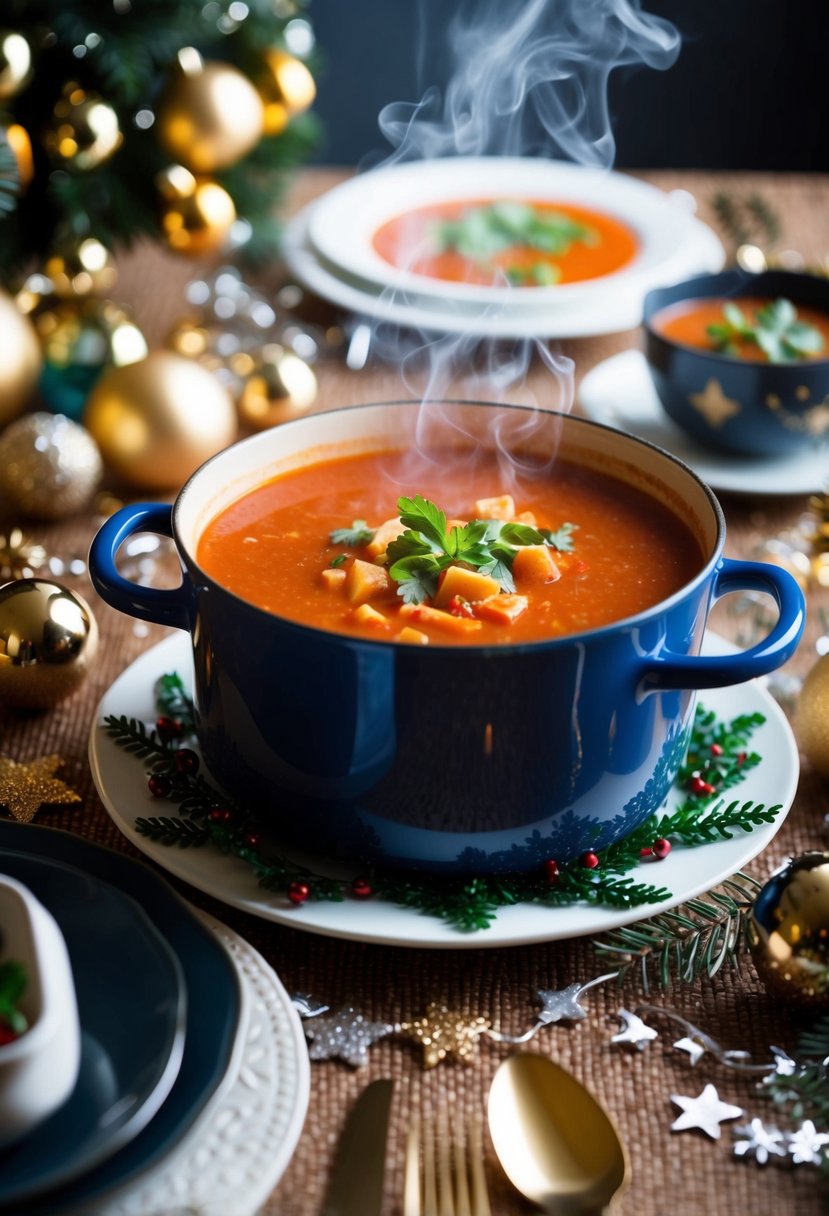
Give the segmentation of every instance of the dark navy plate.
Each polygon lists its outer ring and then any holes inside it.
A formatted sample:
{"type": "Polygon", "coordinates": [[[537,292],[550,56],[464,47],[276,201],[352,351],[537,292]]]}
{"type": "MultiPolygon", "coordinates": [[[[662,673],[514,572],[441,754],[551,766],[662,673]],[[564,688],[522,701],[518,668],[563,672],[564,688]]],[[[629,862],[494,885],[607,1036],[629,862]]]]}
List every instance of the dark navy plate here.
{"type": "Polygon", "coordinates": [[[173,951],[134,899],[95,877],[50,858],[0,851],[0,872],[21,881],[54,916],[66,941],[73,972],[81,1029],[81,1064],[77,1082],[67,1101],[33,1132],[0,1155],[0,1206],[31,1198],[77,1178],[128,1143],[151,1119],[170,1092],[181,1065],[185,1039],[186,987],[182,969],[173,951]]]}
{"type": "MultiPolygon", "coordinates": [[[[157,1164],[189,1130],[228,1071],[239,1023],[242,999],[238,973],[223,946],[165,881],[142,864],[63,831],[0,820],[0,868],[14,855],[28,854],[62,862],[117,888],[137,901],[181,963],[187,994],[187,1011],[184,1050],[178,1074],[166,1100],[147,1126],[111,1157],[68,1184],[40,1198],[13,1205],[14,1216],[55,1216],[97,1201],[157,1164]]],[[[55,1146],[44,1145],[43,1166],[55,1146]]],[[[11,1211],[5,1202],[0,1210],[11,1211]]]]}

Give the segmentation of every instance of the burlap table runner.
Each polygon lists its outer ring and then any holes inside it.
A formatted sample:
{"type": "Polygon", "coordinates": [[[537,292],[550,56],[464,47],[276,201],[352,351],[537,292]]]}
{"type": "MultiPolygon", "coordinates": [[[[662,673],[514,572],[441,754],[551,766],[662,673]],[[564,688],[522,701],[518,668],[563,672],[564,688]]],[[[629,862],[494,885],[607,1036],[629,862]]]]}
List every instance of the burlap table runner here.
{"type": "MultiPolygon", "coordinates": [[[[670,1093],[695,1094],[711,1079],[722,1097],[774,1122],[774,1109],[756,1098],[753,1079],[703,1065],[693,1072],[665,1035],[645,1053],[610,1048],[620,997],[608,986],[585,995],[588,1021],[545,1029],[533,1044],[581,1077],[612,1113],[626,1141],[632,1164],[632,1185],[617,1209],[622,1215],[650,1216],[790,1212],[812,1216],[826,1210],[826,1195],[813,1168],[765,1169],[733,1159],[728,1126],[719,1144],[697,1132],[673,1136],[668,1128],[678,1112],[669,1101],[670,1093]]],[[[484,1014],[505,1032],[520,1033],[534,1021],[536,989],[557,989],[601,972],[589,940],[493,950],[436,951],[389,948],[325,939],[249,918],[174,882],[191,899],[242,933],[273,964],[289,991],[307,991],[331,1003],[354,1002],[371,1018],[391,1022],[417,1016],[433,998],[471,1015],[484,1014]]],[[[390,1135],[384,1213],[398,1213],[407,1117],[412,1108],[432,1109],[453,1100],[466,1110],[483,1110],[491,1078],[506,1049],[485,1040],[472,1066],[450,1062],[426,1073],[413,1044],[390,1038],[371,1049],[368,1068],[357,1071],[335,1061],[313,1064],[310,1106],[304,1132],[289,1169],[264,1210],[271,1216],[308,1216],[319,1211],[334,1145],[346,1110],[369,1078],[391,1077],[397,1082],[390,1135]]],[[[95,793],[87,760],[87,743],[96,703],[118,674],[166,631],[141,627],[102,604],[84,578],[62,580],[91,599],[101,630],[101,654],[84,688],[58,709],[33,716],[0,710],[0,754],[22,761],[56,751],[66,762],[58,774],[81,794],[82,803],[40,813],[38,819],[134,855],[139,855],[112,824],[95,793]]],[[[799,1024],[796,1012],[770,998],[746,960],[738,971],[724,970],[716,979],[654,998],[679,1009],[726,1046],[744,1048],[765,1059],[771,1044],[792,1048],[799,1024]]],[[[710,201],[718,189],[761,193],[783,216],[784,244],[796,247],[808,258],[829,253],[829,178],[663,172],[640,175],[665,188],[681,187],[695,195],[701,217],[714,223],[710,201]]],[[[173,322],[187,313],[182,287],[200,268],[147,247],[122,258],[117,298],[132,307],[151,344],[159,345],[173,322]]],[[[747,869],[762,878],[790,854],[828,844],[822,818],[829,807],[828,787],[804,766],[794,807],[774,843],[747,869]]],[[[792,525],[806,508],[805,498],[742,499],[721,496],[729,522],[728,554],[747,557],[762,539],[792,525]]],[[[351,373],[335,360],[320,367],[320,407],[404,397],[396,369],[382,366],[351,373]]],[[[28,530],[59,555],[85,554],[95,526],[90,515],[28,530]]],[[[639,342],[634,333],[564,344],[580,376],[602,358],[639,342]]],[[[511,1190],[489,1145],[487,1163],[494,1216],[532,1210],[511,1190]]],[[[318,170],[301,175],[291,205],[295,207],[342,178],[338,172],[318,170]]],[[[806,671],[814,660],[818,602],[813,594],[809,631],[790,669],[806,671]]],[[[534,366],[528,388],[546,392],[547,372],[534,366]]],[[[725,633],[732,626],[727,612],[714,622],[725,633]]],[[[635,985],[624,1002],[630,1007],[641,997],[635,985]]],[[[526,400],[525,390],[514,390],[511,399],[526,400]]]]}

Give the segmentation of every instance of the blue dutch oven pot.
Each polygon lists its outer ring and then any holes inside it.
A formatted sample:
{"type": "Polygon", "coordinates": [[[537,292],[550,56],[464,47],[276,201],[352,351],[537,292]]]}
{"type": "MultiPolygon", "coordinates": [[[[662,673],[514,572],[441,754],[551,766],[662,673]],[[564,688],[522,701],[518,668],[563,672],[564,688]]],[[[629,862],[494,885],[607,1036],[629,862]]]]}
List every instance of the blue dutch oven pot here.
{"type": "Polygon", "coordinates": [[[794,579],[776,566],[722,558],[726,526],[712,492],[682,463],[648,443],[590,422],[545,411],[467,403],[440,403],[450,433],[487,434],[496,415],[506,428],[533,420],[539,447],[620,474],[658,494],[696,529],[706,554],[699,573],[674,596],[638,615],[586,633],[522,645],[412,647],[321,630],[274,616],[227,591],[200,568],[194,556],[201,527],[230,501],[311,454],[318,460],[344,443],[391,447],[411,444],[420,408],[412,402],[363,406],[307,417],[243,441],[208,461],[187,483],[173,507],[150,502],[122,508],[103,525],[91,546],[90,569],[94,585],[107,603],[138,618],[188,631],[192,639],[198,740],[210,775],[221,788],[267,816],[278,837],[316,852],[362,861],[463,873],[530,870],[550,856],[562,860],[607,846],[636,827],[662,805],[684,755],[693,716],[695,690],[731,685],[769,672],[790,658],[806,619],[803,597],[794,579]],[[766,592],[776,601],[780,618],[765,641],[739,654],[703,658],[698,654],[709,609],[722,595],[745,591],[766,592]],[[175,538],[183,568],[182,584],[172,591],[142,587],[123,578],[115,566],[118,549],[131,534],[148,531],[175,538]]]}

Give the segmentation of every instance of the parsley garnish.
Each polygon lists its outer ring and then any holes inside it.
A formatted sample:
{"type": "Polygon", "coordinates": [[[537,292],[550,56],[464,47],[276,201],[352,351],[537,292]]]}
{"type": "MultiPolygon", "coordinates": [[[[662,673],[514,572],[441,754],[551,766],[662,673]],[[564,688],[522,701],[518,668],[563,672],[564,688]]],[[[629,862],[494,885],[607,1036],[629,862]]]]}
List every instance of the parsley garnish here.
{"type": "Polygon", "coordinates": [[[350,528],[335,529],[330,534],[331,543],[344,545],[351,547],[360,547],[371,542],[375,534],[375,530],[368,527],[366,520],[354,520],[350,528]]]}
{"type": "Polygon", "coordinates": [[[334,568],[338,568],[347,561],[347,554],[340,554],[331,560],[330,566],[334,568]]]}
{"type": "MultiPolygon", "coordinates": [[[[441,221],[434,225],[431,235],[438,252],[453,250],[473,261],[484,262],[514,246],[523,246],[551,255],[564,255],[575,241],[590,245],[597,244],[599,237],[594,230],[559,212],[539,210],[528,204],[517,201],[501,201],[469,208],[456,219],[441,221]]],[[[521,270],[520,282],[544,284],[557,281],[555,267],[540,262],[528,270],[521,270]]]]}
{"type": "Polygon", "coordinates": [[[782,363],[806,358],[823,350],[824,341],[819,329],[797,319],[797,310],[790,301],[782,298],[770,302],[755,312],[753,324],[736,303],[729,301],[723,307],[724,322],[709,325],[706,330],[716,352],[733,356],[740,355],[740,343],[751,342],[760,347],[770,363],[782,363]]]}
{"type": "Polygon", "coordinates": [[[390,578],[398,584],[398,595],[407,603],[420,603],[436,594],[439,574],[451,564],[464,564],[496,579],[504,592],[514,592],[515,586],[511,571],[517,549],[524,546],[545,544],[560,550],[572,549],[571,535],[577,525],[565,524],[555,532],[545,532],[516,521],[478,520],[447,530],[446,514],[432,502],[417,494],[412,498],[400,497],[397,505],[401,522],[406,530],[388,545],[387,552],[390,578]]]}
{"type": "Polygon", "coordinates": [[[22,1034],[27,1028],[27,1020],[18,1007],[19,1002],[25,989],[27,980],[25,968],[20,962],[9,960],[0,965],[0,1023],[4,1023],[15,1036],[22,1034]]]}

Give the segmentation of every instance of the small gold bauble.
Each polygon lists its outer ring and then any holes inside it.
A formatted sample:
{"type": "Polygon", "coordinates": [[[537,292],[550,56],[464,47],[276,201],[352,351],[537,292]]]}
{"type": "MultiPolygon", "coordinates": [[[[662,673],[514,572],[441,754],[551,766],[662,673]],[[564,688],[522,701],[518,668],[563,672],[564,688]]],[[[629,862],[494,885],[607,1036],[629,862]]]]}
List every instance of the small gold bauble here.
{"type": "Polygon", "coordinates": [[[40,345],[35,331],[30,320],[21,314],[13,298],[0,289],[0,426],[15,418],[27,404],[35,388],[40,373],[42,360],[40,345]]]}
{"type": "Polygon", "coordinates": [[[0,490],[11,505],[26,515],[42,519],[58,519],[70,515],[86,506],[95,490],[102,474],[101,456],[93,439],[84,428],[64,416],[37,411],[17,419],[0,434],[0,490]]]}
{"type": "Polygon", "coordinates": [[[304,63],[283,49],[274,48],[265,52],[263,59],[263,69],[255,80],[264,104],[264,133],[271,136],[281,134],[292,116],[309,108],[316,97],[316,86],[312,74],[304,63]]]}
{"type": "Polygon", "coordinates": [[[216,378],[195,362],[169,351],[154,351],[139,363],[105,372],[92,391],[84,415],[84,422],[100,446],[105,461],[122,480],[143,489],[161,491],[179,487],[202,462],[232,442],[237,430],[233,401],[216,378]]]}
{"type": "Polygon", "coordinates": [[[165,344],[168,348],[183,356],[194,359],[199,358],[207,353],[210,345],[210,335],[208,329],[196,320],[185,318],[178,322],[168,334],[165,344]]]}
{"type": "Polygon", "coordinates": [[[257,430],[266,429],[302,415],[311,407],[317,396],[317,381],[314,371],[299,356],[277,344],[266,345],[254,360],[254,368],[245,380],[238,403],[239,417],[248,426],[257,430]]]}
{"type": "Polygon", "coordinates": [[[756,897],[748,923],[749,944],[757,971],[770,993],[792,1003],[813,1009],[829,1009],[829,852],[807,852],[793,859],[772,876],[756,897]]]}
{"type": "Polygon", "coordinates": [[[28,133],[22,125],[13,123],[5,128],[5,135],[15,159],[17,167],[21,193],[25,192],[34,177],[34,166],[32,146],[28,133]]]}
{"type": "Polygon", "coordinates": [[[70,82],[64,88],[54,108],[51,125],[45,133],[44,142],[47,149],[53,156],[75,169],[85,171],[95,169],[108,160],[119,148],[123,139],[115,109],[95,93],[89,93],[75,82],[70,82]]]}
{"type": "Polygon", "coordinates": [[[0,705],[16,708],[33,709],[50,709],[75,691],[84,681],[96,656],[98,641],[98,629],[92,610],[82,597],[57,583],[47,580],[31,578],[14,581],[0,588],[0,705]]]}
{"type": "Polygon", "coordinates": [[[173,166],[156,177],[157,185],[164,199],[161,216],[161,226],[164,237],[171,250],[191,256],[198,256],[215,251],[223,245],[236,218],[236,213],[232,198],[222,186],[209,179],[198,179],[182,166],[173,166]]]}
{"type": "Polygon", "coordinates": [[[796,721],[798,737],[802,749],[815,770],[823,776],[829,777],[829,655],[822,655],[816,662],[804,680],[798,699],[796,721]]]}
{"type": "Polygon", "coordinates": [[[51,282],[53,294],[61,299],[74,299],[92,296],[102,297],[108,295],[114,286],[117,278],[117,273],[111,253],[100,241],[91,236],[82,239],[60,243],[43,264],[43,273],[51,282]]]}
{"type": "Polygon", "coordinates": [[[17,95],[27,85],[32,73],[32,60],[31,49],[26,39],[21,34],[3,29],[0,33],[0,100],[7,100],[17,95]]]}
{"type": "Polygon", "coordinates": [[[185,48],[180,54],[173,76],[158,105],[156,126],[161,144],[173,158],[195,172],[205,174],[233,165],[249,152],[259,141],[263,133],[264,111],[262,100],[253,85],[238,69],[224,62],[204,61],[193,48],[185,48]]]}

